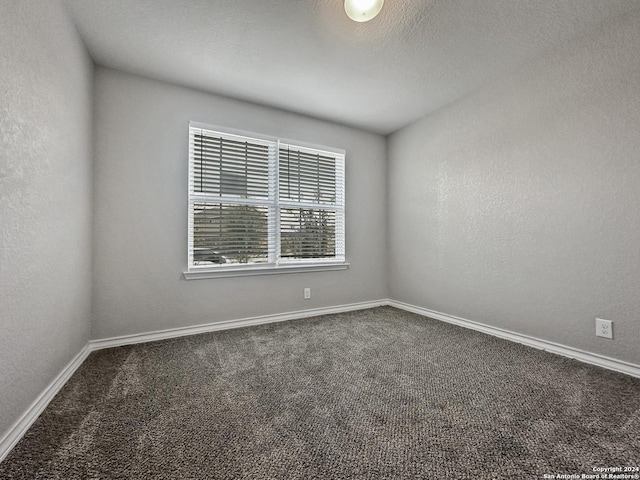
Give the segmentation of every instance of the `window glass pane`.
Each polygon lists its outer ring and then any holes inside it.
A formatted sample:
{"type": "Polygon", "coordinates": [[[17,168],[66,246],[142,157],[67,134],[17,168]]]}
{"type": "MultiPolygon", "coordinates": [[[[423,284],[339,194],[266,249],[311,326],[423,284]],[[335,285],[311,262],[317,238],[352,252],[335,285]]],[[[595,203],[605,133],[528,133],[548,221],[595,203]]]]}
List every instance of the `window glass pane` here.
{"type": "Polygon", "coordinates": [[[204,202],[194,202],[193,229],[193,265],[209,265],[243,263],[263,263],[268,261],[268,206],[261,206],[204,202]]]}
{"type": "Polygon", "coordinates": [[[269,192],[269,147],[263,144],[226,138],[212,132],[198,130],[193,133],[192,143],[194,167],[193,172],[194,188],[195,192],[220,196],[234,196],[242,198],[268,198],[269,192]]]}
{"type": "Polygon", "coordinates": [[[336,162],[335,158],[317,153],[302,152],[285,146],[279,153],[279,195],[281,200],[303,202],[333,204],[336,200],[336,162]]]}
{"type": "Polygon", "coordinates": [[[335,246],[336,212],[327,210],[295,208],[282,208],[280,217],[281,237],[281,257],[289,259],[331,258],[336,256],[335,246]]]}

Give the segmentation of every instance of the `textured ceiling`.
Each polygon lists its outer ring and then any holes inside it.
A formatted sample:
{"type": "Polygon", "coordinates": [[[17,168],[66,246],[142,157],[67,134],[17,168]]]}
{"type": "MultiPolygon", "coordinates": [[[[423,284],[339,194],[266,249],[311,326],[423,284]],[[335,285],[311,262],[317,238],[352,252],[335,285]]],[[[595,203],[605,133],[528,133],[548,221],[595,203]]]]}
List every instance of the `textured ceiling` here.
{"type": "Polygon", "coordinates": [[[380,14],[372,21],[361,24],[348,20],[340,0],[63,0],[97,64],[245,100],[251,101],[387,134],[478,88],[498,75],[510,71],[575,36],[583,34],[605,20],[639,7],[639,0],[387,0],[380,14]]]}

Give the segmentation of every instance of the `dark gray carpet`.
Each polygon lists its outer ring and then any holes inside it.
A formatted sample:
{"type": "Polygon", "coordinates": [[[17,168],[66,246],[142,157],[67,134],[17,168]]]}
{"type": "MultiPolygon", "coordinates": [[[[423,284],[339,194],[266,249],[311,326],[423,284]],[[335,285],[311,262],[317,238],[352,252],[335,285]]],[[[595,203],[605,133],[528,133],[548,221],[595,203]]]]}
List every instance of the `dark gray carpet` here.
{"type": "Polygon", "coordinates": [[[388,307],[207,334],[94,352],[74,375],[0,467],[1,479],[432,479],[543,478],[543,474],[593,474],[593,467],[632,466],[640,464],[640,380],[388,307]]]}

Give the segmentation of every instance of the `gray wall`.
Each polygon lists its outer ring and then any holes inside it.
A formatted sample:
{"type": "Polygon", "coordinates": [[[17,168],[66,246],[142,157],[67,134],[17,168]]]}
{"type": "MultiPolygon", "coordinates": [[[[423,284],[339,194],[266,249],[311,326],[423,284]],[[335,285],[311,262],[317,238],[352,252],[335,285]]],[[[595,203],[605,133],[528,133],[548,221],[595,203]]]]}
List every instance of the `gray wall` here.
{"type": "Polygon", "coordinates": [[[606,25],[486,88],[451,105],[392,135],[389,141],[389,237],[391,297],[414,305],[640,364],[640,112],[640,16],[636,14],[606,25]],[[595,337],[595,316],[614,320],[615,341],[595,337]]]}
{"type": "Polygon", "coordinates": [[[245,103],[106,69],[101,68],[96,71],[96,126],[93,327],[92,338],[101,338],[283,312],[386,298],[385,241],[386,161],[385,139],[381,136],[272,109],[245,103]],[[185,281],[181,273],[186,269],[187,221],[188,122],[192,120],[345,149],[347,153],[346,170],[347,259],[352,267],[345,271],[185,281]],[[312,287],[312,300],[303,300],[303,287],[312,287]]]}
{"type": "Polygon", "coordinates": [[[91,183],[92,64],[75,30],[56,1],[0,0],[0,207],[0,438],[86,343],[90,332],[92,198],[91,183]]]}

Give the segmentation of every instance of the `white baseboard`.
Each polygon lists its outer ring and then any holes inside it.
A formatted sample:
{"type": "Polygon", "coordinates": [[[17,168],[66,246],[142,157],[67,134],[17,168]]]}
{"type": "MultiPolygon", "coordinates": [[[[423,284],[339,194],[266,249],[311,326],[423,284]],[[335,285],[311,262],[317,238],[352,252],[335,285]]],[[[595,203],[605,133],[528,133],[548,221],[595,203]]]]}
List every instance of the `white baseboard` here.
{"type": "Polygon", "coordinates": [[[5,458],[43,411],[47,407],[50,402],[84,361],[92,350],[87,343],[82,349],[57,376],[28,408],[0,440],[0,462],[5,458]]]}
{"type": "Polygon", "coordinates": [[[94,340],[89,342],[92,351],[101,349],[180,337],[216,331],[291,320],[372,308],[388,305],[388,300],[383,299],[374,301],[355,303],[329,307],[324,307],[277,314],[266,315],[186,327],[175,328],[144,333],[94,340]]]}
{"type": "Polygon", "coordinates": [[[389,300],[388,305],[397,308],[422,315],[431,318],[467,328],[525,345],[574,359],[579,361],[640,378],[640,366],[612,358],[592,353],[564,345],[536,338],[462,318],[393,300],[389,300]]]}

